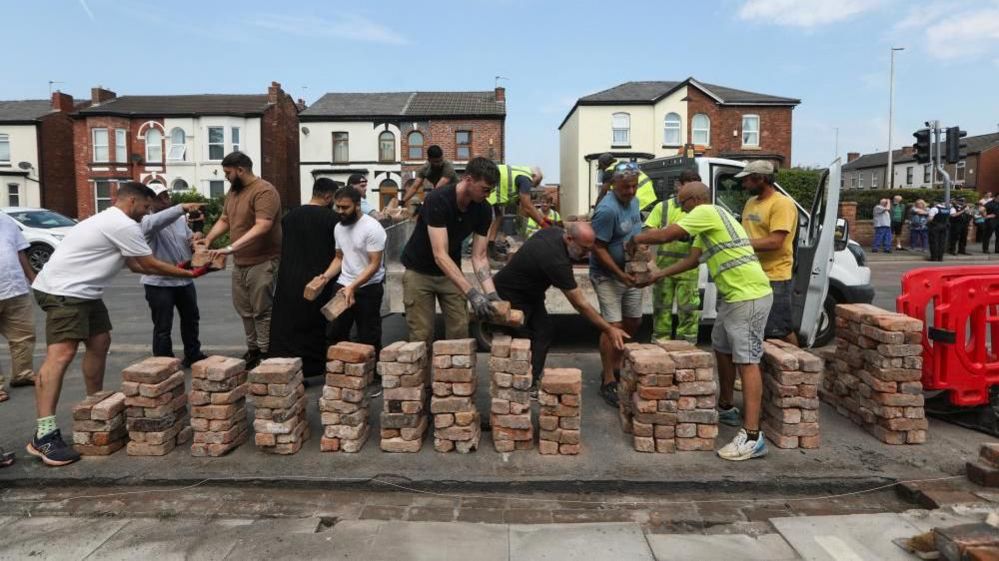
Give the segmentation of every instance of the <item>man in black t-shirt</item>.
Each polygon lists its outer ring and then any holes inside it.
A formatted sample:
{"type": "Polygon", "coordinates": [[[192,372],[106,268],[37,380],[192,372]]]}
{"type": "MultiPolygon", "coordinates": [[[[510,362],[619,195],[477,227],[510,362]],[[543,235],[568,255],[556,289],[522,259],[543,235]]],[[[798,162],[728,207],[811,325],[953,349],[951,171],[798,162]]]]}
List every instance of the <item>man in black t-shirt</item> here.
{"type": "Polygon", "coordinates": [[[586,257],[595,242],[595,233],[588,222],[570,223],[566,230],[555,227],[540,230],[527,240],[495,278],[495,286],[501,299],[510,301],[513,308],[524,311],[525,324],[532,347],[532,373],[536,382],[541,375],[552,340],[554,327],[547,312],[545,304],[545,294],[549,287],[559,288],[576,310],[602,331],[606,333],[616,348],[623,350],[627,333],[605,321],[587,301],[581,289],[577,286],[572,269],[572,260],[580,260],[586,257]]]}
{"type": "Polygon", "coordinates": [[[404,249],[401,260],[406,269],[403,279],[404,301],[410,341],[432,342],[435,311],[435,301],[439,303],[445,319],[445,339],[468,338],[468,303],[479,319],[487,319],[496,312],[490,301],[497,300],[486,253],[486,237],[492,216],[491,207],[485,200],[500,178],[496,164],[478,156],[469,161],[463,176],[457,184],[435,189],[427,196],[420,210],[415,229],[404,249]],[[476,278],[483,290],[474,287],[465,277],[460,268],[462,243],[470,234],[474,234],[471,259],[476,278]]]}
{"type": "Polygon", "coordinates": [[[990,241],[994,233],[998,235],[995,248],[996,253],[999,253],[999,233],[996,232],[999,221],[999,198],[992,198],[988,192],[984,206],[984,213],[983,247],[983,254],[989,254],[990,241]]]}

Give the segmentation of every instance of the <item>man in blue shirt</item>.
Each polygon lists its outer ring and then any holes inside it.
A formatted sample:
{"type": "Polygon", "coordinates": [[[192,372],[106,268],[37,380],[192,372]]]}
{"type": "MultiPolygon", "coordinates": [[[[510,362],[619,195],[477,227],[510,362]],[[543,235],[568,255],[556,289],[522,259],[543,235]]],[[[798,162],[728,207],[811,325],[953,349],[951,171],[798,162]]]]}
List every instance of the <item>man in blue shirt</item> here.
{"type": "MultiPolygon", "coordinates": [[[[613,326],[622,329],[632,337],[637,333],[642,317],[642,294],[633,277],[625,272],[625,243],[641,231],[642,222],[636,197],[639,169],[636,163],[620,163],[614,169],[612,179],[614,186],[611,196],[606,196],[599,202],[591,219],[591,224],[597,238],[590,259],[589,275],[598,299],[601,316],[613,326]]],[[[602,367],[601,395],[612,407],[617,407],[617,379],[623,358],[623,352],[615,348],[609,337],[605,333],[600,336],[600,348],[602,367]]]]}

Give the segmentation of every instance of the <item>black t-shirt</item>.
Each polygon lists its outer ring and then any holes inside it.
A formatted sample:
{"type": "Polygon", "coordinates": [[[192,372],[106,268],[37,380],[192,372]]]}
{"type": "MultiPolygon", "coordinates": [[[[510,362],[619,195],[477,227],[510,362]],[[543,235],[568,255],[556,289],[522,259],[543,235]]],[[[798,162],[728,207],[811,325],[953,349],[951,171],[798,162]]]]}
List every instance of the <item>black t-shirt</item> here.
{"type": "Polygon", "coordinates": [[[454,262],[460,266],[462,243],[471,233],[486,236],[492,219],[491,206],[485,202],[471,202],[464,212],[459,211],[455,185],[448,185],[439,189],[435,189],[427,195],[420,210],[415,229],[404,249],[401,261],[405,267],[426,275],[443,276],[443,272],[435,262],[427,227],[446,227],[448,236],[448,253],[454,262]]]}
{"type": "Polygon", "coordinates": [[[986,215],[995,215],[995,217],[988,220],[996,220],[999,216],[999,199],[994,199],[987,202],[984,206],[986,215]]]}
{"type": "Polygon", "coordinates": [[[494,283],[501,298],[512,300],[528,300],[535,301],[543,298],[548,288],[552,286],[562,290],[570,290],[577,287],[564,238],[564,229],[551,227],[540,230],[530,237],[513,256],[507,265],[494,276],[494,283]]]}

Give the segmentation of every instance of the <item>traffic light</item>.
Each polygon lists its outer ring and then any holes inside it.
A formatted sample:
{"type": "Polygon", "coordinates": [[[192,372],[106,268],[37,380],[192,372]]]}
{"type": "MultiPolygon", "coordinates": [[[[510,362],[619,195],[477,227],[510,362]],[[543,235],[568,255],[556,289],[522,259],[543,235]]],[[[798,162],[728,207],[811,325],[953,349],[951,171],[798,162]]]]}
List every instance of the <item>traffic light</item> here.
{"type": "Polygon", "coordinates": [[[931,160],[930,152],[931,140],[931,134],[930,129],[925,128],[916,131],[913,135],[916,139],[916,141],[913,145],[916,161],[921,164],[929,163],[931,160]]]}
{"type": "Polygon", "coordinates": [[[955,126],[947,128],[945,156],[947,163],[955,164],[965,157],[963,149],[967,147],[967,143],[960,140],[967,135],[967,132],[962,130],[959,127],[955,126]]]}

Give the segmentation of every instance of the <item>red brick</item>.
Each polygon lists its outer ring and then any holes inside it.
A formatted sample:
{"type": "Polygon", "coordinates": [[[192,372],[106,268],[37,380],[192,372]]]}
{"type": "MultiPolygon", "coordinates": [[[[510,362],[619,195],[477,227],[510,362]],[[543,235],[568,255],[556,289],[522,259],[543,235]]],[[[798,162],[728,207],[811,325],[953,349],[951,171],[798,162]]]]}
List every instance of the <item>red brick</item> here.
{"type": "Polygon", "coordinates": [[[450,355],[468,355],[476,352],[477,348],[475,339],[469,339],[443,340],[438,340],[433,343],[433,355],[439,355],[443,354],[450,355]]]}
{"type": "Polygon", "coordinates": [[[578,394],[581,392],[582,380],[582,375],[580,370],[571,368],[547,368],[544,372],[540,385],[541,390],[551,394],[578,394]]]}
{"type": "Polygon", "coordinates": [[[123,370],[122,377],[124,381],[136,382],[142,384],[157,384],[165,380],[179,370],[181,366],[181,359],[162,357],[153,357],[127,367],[123,370]]]}

